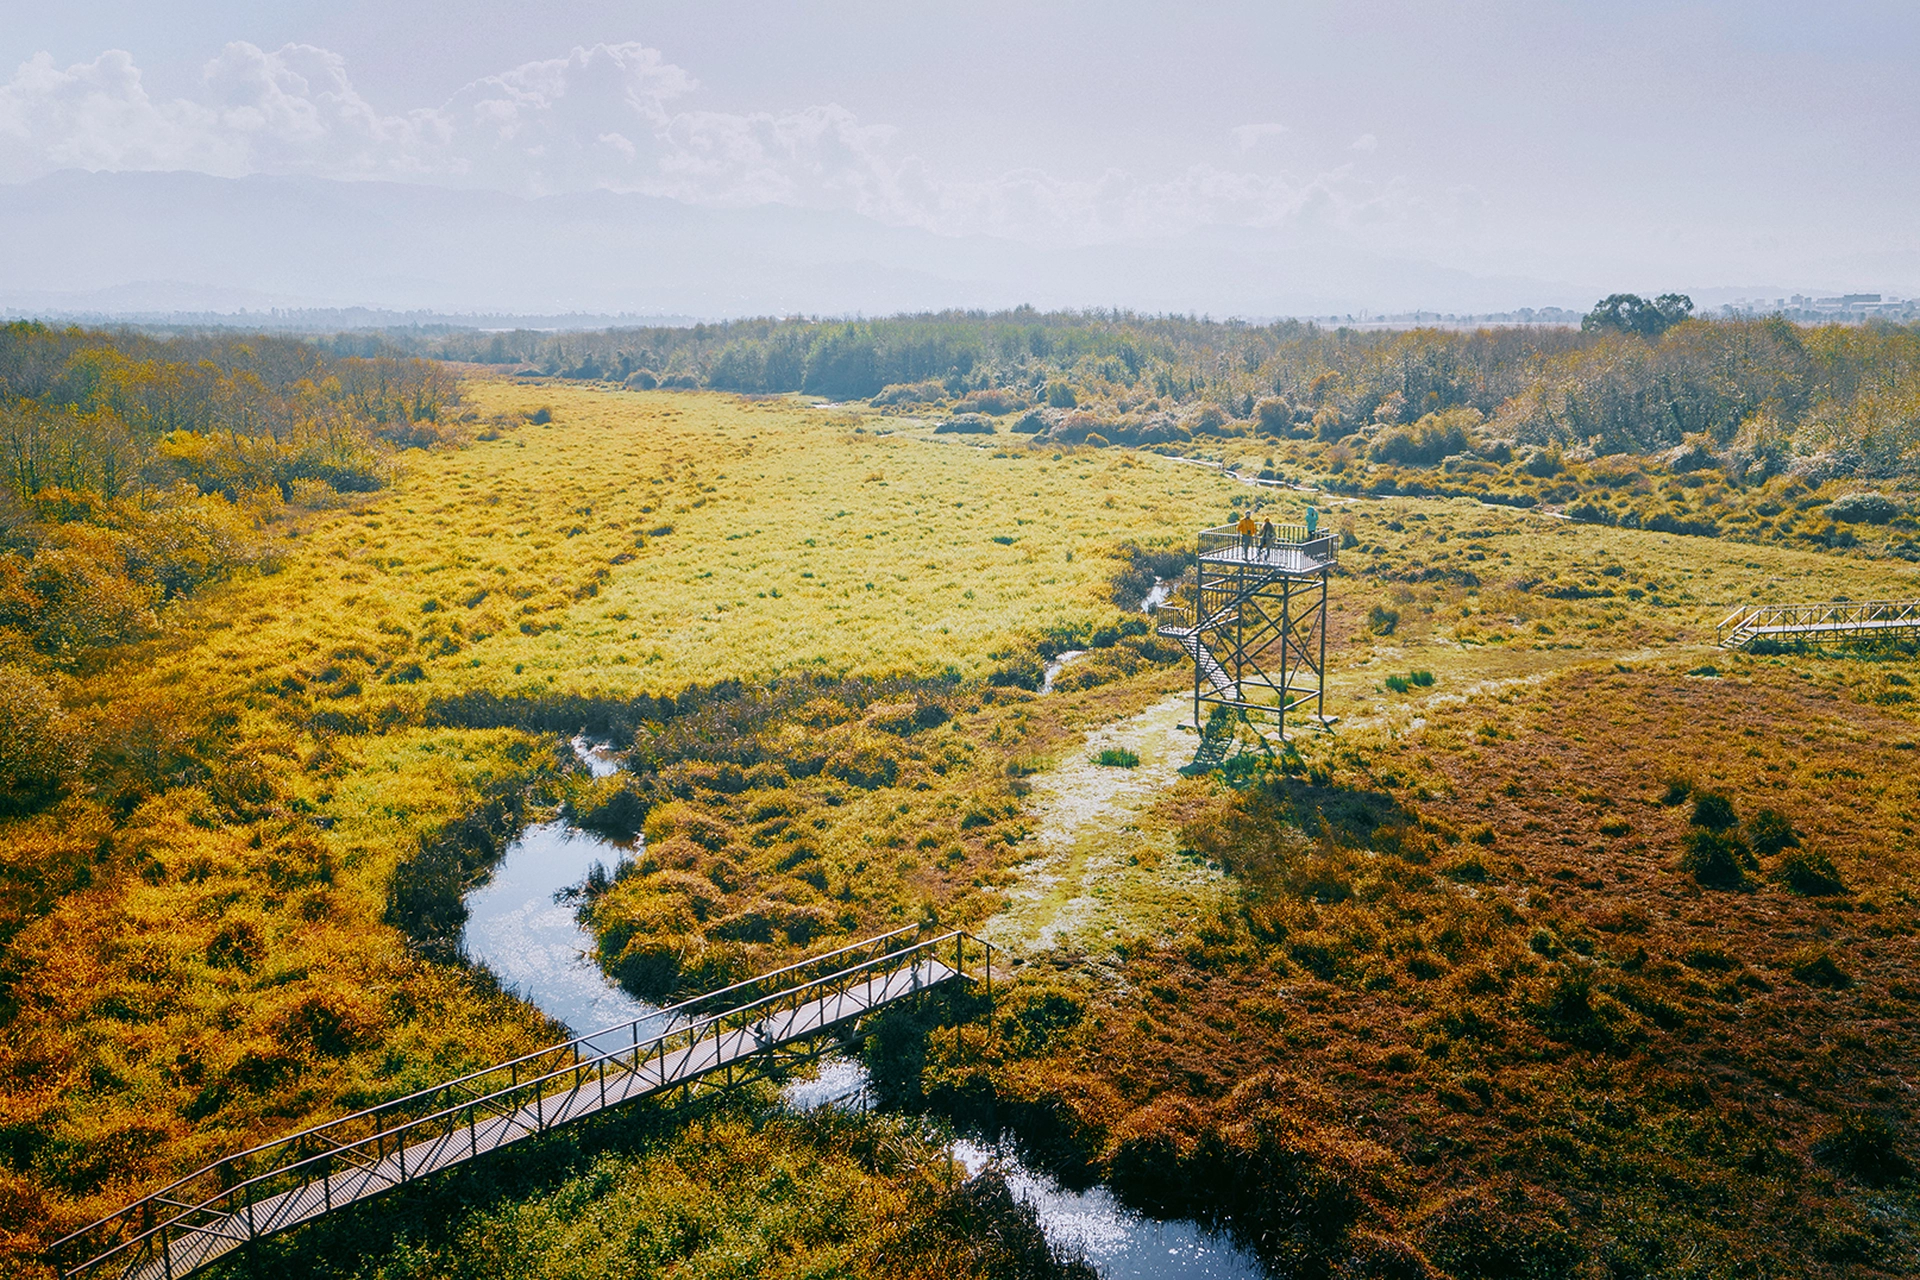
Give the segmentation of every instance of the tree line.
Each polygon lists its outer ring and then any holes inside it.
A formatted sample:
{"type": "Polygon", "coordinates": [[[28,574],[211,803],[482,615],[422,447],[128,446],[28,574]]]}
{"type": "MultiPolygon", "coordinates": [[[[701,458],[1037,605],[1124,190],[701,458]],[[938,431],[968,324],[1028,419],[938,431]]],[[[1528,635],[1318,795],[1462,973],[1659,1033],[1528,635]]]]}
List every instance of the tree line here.
{"type": "Polygon", "coordinates": [[[1779,464],[1796,456],[1820,455],[1831,474],[1898,475],[1920,466],[1920,326],[1797,326],[1782,319],[1712,320],[1692,318],[1686,297],[1616,294],[1598,304],[1581,328],[1365,331],[1288,321],[1265,325],[1126,313],[954,312],[878,320],[759,319],[684,328],[618,329],[592,333],[437,334],[400,340],[415,354],[499,364],[552,376],[621,381],[637,387],[704,387],[750,394],[802,393],[837,400],[880,397],[886,403],[937,408],[993,390],[1014,407],[1074,407],[1105,438],[1139,439],[1148,419],[1245,421],[1273,434],[1311,434],[1327,440],[1470,409],[1491,433],[1519,445],[1588,449],[1597,454],[1657,452],[1693,442],[1779,464]]]}

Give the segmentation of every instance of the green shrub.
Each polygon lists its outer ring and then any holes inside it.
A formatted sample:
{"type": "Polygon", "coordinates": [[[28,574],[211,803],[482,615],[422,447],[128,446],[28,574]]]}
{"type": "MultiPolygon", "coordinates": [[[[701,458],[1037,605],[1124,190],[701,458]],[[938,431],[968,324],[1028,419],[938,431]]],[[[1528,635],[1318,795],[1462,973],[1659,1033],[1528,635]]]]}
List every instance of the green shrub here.
{"type": "Polygon", "coordinates": [[[1015,392],[1002,388],[986,388],[971,392],[962,397],[955,405],[956,411],[1001,416],[1017,411],[1025,407],[1025,403],[1015,392]]]}
{"type": "Polygon", "coordinates": [[[1267,397],[1257,402],[1254,415],[1259,431],[1263,434],[1275,436],[1291,436],[1295,434],[1293,426],[1293,406],[1286,400],[1276,397],[1267,397]]]}
{"type": "Polygon", "coordinates": [[[1052,984],[1021,982],[1000,998],[996,1012],[999,1028],[1013,1052],[1037,1055],[1060,1037],[1080,1024],[1085,1014],[1085,1001],[1079,994],[1067,988],[1052,984]]]}
{"type": "Polygon", "coordinates": [[[1778,876],[1793,892],[1806,896],[1825,896],[1845,893],[1847,888],[1839,872],[1829,857],[1824,853],[1802,849],[1795,849],[1784,856],[1775,871],[1778,876]]]}
{"type": "Polygon", "coordinates": [[[1736,837],[1708,827],[1703,827],[1689,833],[1681,862],[1682,869],[1692,874],[1699,883],[1711,888],[1730,889],[1742,887],[1746,882],[1746,872],[1757,868],[1757,862],[1745,844],[1736,837]]]}
{"type": "Polygon", "coordinates": [[[1409,466],[1431,466],[1449,455],[1469,451],[1472,443],[1471,431],[1479,425],[1480,415],[1473,409],[1461,409],[1426,415],[1411,426],[1386,432],[1377,437],[1369,448],[1369,457],[1376,461],[1409,466]]]}
{"type": "Polygon", "coordinates": [[[1694,792],[1694,808],[1689,821],[1694,825],[1715,832],[1727,831],[1736,825],[1736,817],[1730,799],[1720,792],[1694,792]]]}
{"type": "Polygon", "coordinates": [[[1395,631],[1401,616],[1397,610],[1381,605],[1375,605],[1370,610],[1368,616],[1368,628],[1372,633],[1383,636],[1392,635],[1395,631]]]}
{"type": "Polygon", "coordinates": [[[990,418],[978,413],[957,414],[935,426],[935,434],[995,434],[996,429],[990,418]]]}
{"type": "Polygon", "coordinates": [[[1408,678],[1410,684],[1415,687],[1424,688],[1430,687],[1434,684],[1435,678],[1431,672],[1423,670],[1416,670],[1409,673],[1408,678]]]}
{"type": "Polygon", "coordinates": [[[1826,513],[1833,520],[1854,523],[1886,524],[1903,513],[1899,503],[1881,494],[1868,492],[1858,492],[1845,495],[1828,505],[1826,513]]]}
{"type": "Polygon", "coordinates": [[[1798,834],[1788,819],[1776,810],[1766,808],[1756,812],[1746,823],[1747,842],[1758,855],[1774,856],[1786,848],[1800,844],[1798,834]]]}
{"type": "Polygon", "coordinates": [[[1408,692],[1411,686],[1407,678],[1399,675],[1388,675],[1384,681],[1385,686],[1390,692],[1401,693],[1408,692]]]}
{"type": "Polygon", "coordinates": [[[874,406],[902,406],[938,403],[946,398],[947,392],[943,383],[936,378],[912,383],[888,385],[870,399],[874,406]]]}
{"type": "Polygon", "coordinates": [[[1563,467],[1562,457],[1558,449],[1532,449],[1521,464],[1521,470],[1527,474],[1539,478],[1549,478],[1559,474],[1563,467]]]}
{"type": "Polygon", "coordinates": [[[1108,748],[1102,750],[1094,760],[1094,763],[1104,766],[1131,768],[1137,767],[1140,759],[1137,753],[1124,748],[1108,748]]]}

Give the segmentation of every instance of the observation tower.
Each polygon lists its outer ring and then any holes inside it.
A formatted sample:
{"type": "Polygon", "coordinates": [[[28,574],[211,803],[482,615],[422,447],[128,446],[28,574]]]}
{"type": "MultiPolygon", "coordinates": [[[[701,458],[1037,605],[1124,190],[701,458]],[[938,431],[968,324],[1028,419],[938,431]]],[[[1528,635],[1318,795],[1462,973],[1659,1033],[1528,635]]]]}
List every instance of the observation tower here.
{"type": "Polygon", "coordinates": [[[1324,713],[1324,677],[1329,573],[1337,562],[1338,534],[1306,525],[1277,525],[1270,546],[1258,536],[1248,539],[1231,525],[1203,530],[1198,536],[1194,568],[1175,593],[1182,601],[1159,609],[1158,635],[1180,642],[1194,660],[1194,725],[1204,730],[1203,705],[1234,707],[1257,729],[1256,718],[1274,723],[1284,743],[1289,714],[1299,714],[1330,728],[1324,713]]]}

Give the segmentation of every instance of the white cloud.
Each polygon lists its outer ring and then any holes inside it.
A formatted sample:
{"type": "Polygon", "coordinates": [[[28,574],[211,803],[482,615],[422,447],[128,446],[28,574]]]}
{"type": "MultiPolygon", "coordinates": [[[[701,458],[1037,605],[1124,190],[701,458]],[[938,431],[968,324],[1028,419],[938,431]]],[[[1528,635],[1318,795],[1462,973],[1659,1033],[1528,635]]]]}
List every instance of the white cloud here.
{"type": "Polygon", "coordinates": [[[1277,122],[1240,124],[1229,131],[1240,151],[1249,151],[1266,140],[1279,137],[1289,132],[1288,127],[1277,122]]]}
{"type": "MultiPolygon", "coordinates": [[[[1177,234],[1210,225],[1310,228],[1329,235],[1361,230],[1371,239],[1414,232],[1437,214],[1396,186],[1363,182],[1345,168],[1310,176],[1198,164],[1180,173],[1145,178],[1116,169],[1091,177],[1066,177],[1033,168],[962,179],[900,149],[894,129],[864,122],[841,106],[823,103],[782,112],[729,112],[685,103],[700,87],[694,76],[644,44],[595,45],[476,80],[439,106],[384,113],[355,90],[341,56],[297,43],[270,52],[236,41],[207,64],[198,96],[160,100],[149,95],[131,55],[117,50],[62,70],[42,53],[0,87],[0,180],[24,181],[60,168],[191,170],[226,176],[260,173],[431,182],[535,195],[598,189],[640,192],[711,205],[779,204],[853,210],[885,221],[953,234],[981,233],[1082,243],[1177,234]]],[[[1229,134],[1246,159],[1288,127],[1268,122],[1237,125],[1229,134]]],[[[1363,152],[1378,145],[1370,133],[1352,145],[1363,152]]]]}
{"type": "Polygon", "coordinates": [[[1351,150],[1365,153],[1375,151],[1379,145],[1377,137],[1371,133],[1364,133],[1351,144],[1351,150]]]}

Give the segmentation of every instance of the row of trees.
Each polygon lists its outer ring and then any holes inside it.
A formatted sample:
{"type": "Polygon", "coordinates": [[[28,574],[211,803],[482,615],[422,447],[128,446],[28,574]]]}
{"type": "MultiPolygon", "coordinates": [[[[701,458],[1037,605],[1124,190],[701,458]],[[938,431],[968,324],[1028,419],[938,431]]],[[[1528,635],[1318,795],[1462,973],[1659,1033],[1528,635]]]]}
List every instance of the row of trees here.
{"type": "Polygon", "coordinates": [[[1749,450],[1828,454],[1838,467],[1885,475],[1914,468],[1920,435],[1920,328],[1889,326],[1803,328],[1781,320],[1692,320],[1690,299],[1672,293],[1650,300],[1622,293],[1601,301],[1579,329],[1541,327],[1459,331],[1362,332],[1287,322],[1263,326],[1125,313],[953,313],[868,321],[757,320],[679,329],[631,329],[589,334],[437,335],[409,340],[420,353],[462,359],[501,357],[545,373],[758,393],[801,392],[835,399],[880,397],[923,404],[998,388],[1024,404],[1075,404],[1098,419],[1157,412],[1187,416],[1210,404],[1230,419],[1260,419],[1283,430],[1307,428],[1331,440],[1380,424],[1409,424],[1434,413],[1472,408],[1497,436],[1522,444],[1590,447],[1600,453],[1658,451],[1697,437],[1724,449],[1743,436],[1749,450]]]}

